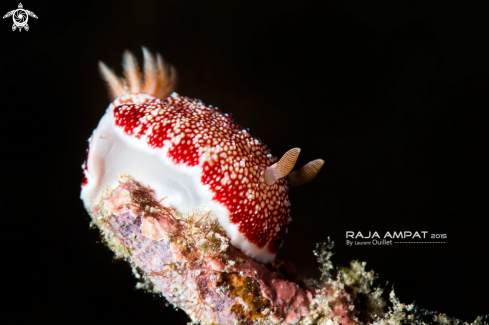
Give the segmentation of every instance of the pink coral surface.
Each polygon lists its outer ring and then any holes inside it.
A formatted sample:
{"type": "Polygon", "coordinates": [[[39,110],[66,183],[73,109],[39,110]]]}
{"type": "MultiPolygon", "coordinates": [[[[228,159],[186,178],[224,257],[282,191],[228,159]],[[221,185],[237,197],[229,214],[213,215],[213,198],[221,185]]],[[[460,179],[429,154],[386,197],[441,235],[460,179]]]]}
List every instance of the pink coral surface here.
{"type": "MultiPolygon", "coordinates": [[[[248,257],[230,244],[225,232],[213,218],[210,211],[197,211],[192,215],[183,216],[154,199],[152,189],[143,187],[131,177],[124,177],[114,190],[106,192],[101,204],[92,213],[95,224],[99,226],[109,247],[120,257],[124,258],[130,262],[137,277],[143,280],[142,287],[165,296],[168,301],[187,312],[193,320],[206,324],[237,324],[295,323],[310,312],[310,305],[314,297],[314,289],[305,286],[292,266],[285,264],[264,265],[248,257]]],[[[351,320],[346,315],[349,305],[347,296],[339,296],[331,306],[329,318],[339,316],[339,323],[349,324],[351,320]]]]}

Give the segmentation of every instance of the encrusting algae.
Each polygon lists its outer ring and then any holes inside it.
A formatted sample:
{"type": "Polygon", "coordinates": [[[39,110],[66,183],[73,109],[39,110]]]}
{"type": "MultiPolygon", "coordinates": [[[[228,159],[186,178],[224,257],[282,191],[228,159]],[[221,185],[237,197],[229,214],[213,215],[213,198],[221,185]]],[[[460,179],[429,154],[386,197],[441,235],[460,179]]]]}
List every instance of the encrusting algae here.
{"type": "Polygon", "coordinates": [[[227,273],[221,271],[220,278],[216,283],[216,286],[226,288],[230,297],[241,299],[243,301],[238,301],[231,307],[231,311],[237,315],[241,316],[251,321],[264,318],[270,304],[269,300],[261,296],[259,284],[252,278],[242,276],[235,272],[227,273]]]}

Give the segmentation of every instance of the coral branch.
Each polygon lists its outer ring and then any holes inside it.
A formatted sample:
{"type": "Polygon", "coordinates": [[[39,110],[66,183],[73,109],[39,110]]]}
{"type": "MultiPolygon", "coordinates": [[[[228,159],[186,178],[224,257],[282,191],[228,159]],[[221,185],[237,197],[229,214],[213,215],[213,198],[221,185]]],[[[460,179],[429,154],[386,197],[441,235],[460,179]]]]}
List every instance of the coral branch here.
{"type": "MultiPolygon", "coordinates": [[[[365,263],[352,262],[350,267],[339,270],[335,277],[331,274],[334,268],[330,260],[332,244],[319,245],[316,254],[321,265],[322,276],[320,280],[303,282],[292,265],[283,263],[260,264],[233,247],[211,210],[202,207],[183,215],[165,205],[165,200],[156,200],[153,190],[142,186],[130,176],[123,176],[115,189],[108,189],[103,193],[99,204],[91,213],[93,222],[100,230],[105,242],[114,252],[118,258],[122,258],[131,263],[135,276],[142,281],[136,286],[162,295],[173,305],[184,310],[191,318],[194,324],[244,324],[248,325],[281,324],[323,325],[344,324],[426,324],[415,319],[412,305],[402,305],[391,291],[392,308],[384,312],[385,302],[380,288],[371,289],[372,283],[376,277],[374,273],[365,271],[365,263]]],[[[448,324],[457,322],[444,315],[433,315],[435,323],[448,324]]],[[[482,325],[482,318],[473,323],[482,325]]]]}
{"type": "Polygon", "coordinates": [[[203,209],[183,215],[157,201],[153,196],[153,191],[149,188],[143,187],[131,177],[125,177],[116,189],[106,191],[98,208],[92,212],[94,222],[101,230],[107,244],[117,256],[130,262],[137,276],[145,280],[141,286],[163,295],[174,305],[186,311],[193,320],[206,324],[233,324],[237,323],[255,324],[275,322],[295,323],[304,315],[308,313],[308,307],[313,297],[310,288],[288,280],[288,276],[299,276],[285,274],[280,271],[281,265],[277,264],[268,268],[248,257],[230,244],[226,234],[210,211],[203,209]]]}

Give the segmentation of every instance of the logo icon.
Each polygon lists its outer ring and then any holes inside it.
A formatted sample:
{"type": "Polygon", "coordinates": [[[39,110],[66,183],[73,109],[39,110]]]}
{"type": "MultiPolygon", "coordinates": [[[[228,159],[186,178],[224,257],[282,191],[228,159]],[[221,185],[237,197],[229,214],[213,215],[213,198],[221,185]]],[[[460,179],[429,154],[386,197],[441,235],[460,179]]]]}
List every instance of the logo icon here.
{"type": "Polygon", "coordinates": [[[11,16],[13,17],[13,21],[14,23],[12,26],[12,30],[15,31],[18,27],[18,29],[20,33],[23,27],[27,32],[29,29],[29,27],[27,23],[28,21],[28,17],[30,16],[37,19],[38,17],[32,12],[28,10],[23,9],[23,7],[22,3],[19,3],[18,8],[9,12],[3,16],[3,19],[7,18],[11,16]]]}

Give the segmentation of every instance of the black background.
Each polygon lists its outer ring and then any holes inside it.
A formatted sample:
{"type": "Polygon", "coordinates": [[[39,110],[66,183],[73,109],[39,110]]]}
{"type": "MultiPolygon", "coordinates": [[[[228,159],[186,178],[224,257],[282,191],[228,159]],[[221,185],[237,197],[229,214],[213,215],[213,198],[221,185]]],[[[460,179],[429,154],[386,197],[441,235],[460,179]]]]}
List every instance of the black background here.
{"type": "MultiPolygon", "coordinates": [[[[313,182],[291,192],[293,223],[278,258],[293,262],[304,276],[318,276],[313,248],[329,236],[336,244],[334,262],[344,266],[354,259],[362,260],[380,275],[378,285],[393,284],[401,301],[469,320],[488,312],[487,180],[487,124],[489,77],[489,6],[483,2],[382,0],[370,1],[254,1],[177,1],[116,1],[96,2],[23,1],[24,8],[33,11],[40,19],[29,18],[30,31],[11,32],[12,18],[0,21],[0,73],[2,150],[3,233],[2,258],[4,294],[8,296],[17,322],[46,320],[75,324],[137,324],[145,322],[185,324],[187,315],[164,306],[164,300],[134,289],[136,282],[127,263],[113,260],[113,254],[99,242],[98,231],[89,229],[89,218],[78,197],[87,140],[110,102],[96,67],[99,59],[120,72],[123,49],[130,49],[141,59],[141,45],[160,53],[178,69],[178,94],[200,99],[227,112],[270,147],[277,157],[292,147],[302,148],[298,166],[318,157],[326,160],[322,172],[313,182]],[[386,247],[346,247],[345,232],[350,231],[424,231],[448,235],[447,244],[409,244],[386,247]]],[[[2,1],[0,8],[3,14],[18,7],[18,1],[2,1]]]]}

